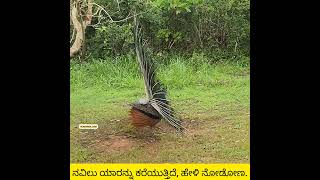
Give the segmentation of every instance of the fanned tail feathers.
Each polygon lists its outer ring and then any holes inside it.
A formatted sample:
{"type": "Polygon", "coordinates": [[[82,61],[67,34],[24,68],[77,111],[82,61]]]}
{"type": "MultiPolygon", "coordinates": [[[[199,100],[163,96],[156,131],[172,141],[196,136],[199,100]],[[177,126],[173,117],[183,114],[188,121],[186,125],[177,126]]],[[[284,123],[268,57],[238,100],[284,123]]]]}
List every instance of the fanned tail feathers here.
{"type": "Polygon", "coordinates": [[[145,53],[142,41],[142,36],[141,29],[138,22],[135,17],[134,37],[135,45],[135,50],[137,55],[137,59],[139,63],[140,69],[142,73],[144,81],[146,95],[147,99],[150,104],[162,117],[162,118],[172,126],[179,130],[182,130],[181,121],[174,116],[174,111],[170,105],[166,97],[167,93],[165,89],[161,83],[156,77],[156,70],[155,66],[152,62],[151,58],[145,53]]]}

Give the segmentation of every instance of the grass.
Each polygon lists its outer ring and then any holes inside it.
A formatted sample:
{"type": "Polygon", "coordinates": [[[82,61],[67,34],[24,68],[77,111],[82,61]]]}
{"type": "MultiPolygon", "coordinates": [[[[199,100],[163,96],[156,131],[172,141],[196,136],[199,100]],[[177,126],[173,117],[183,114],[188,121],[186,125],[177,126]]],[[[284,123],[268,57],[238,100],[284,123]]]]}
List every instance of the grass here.
{"type": "Polygon", "coordinates": [[[188,129],[182,136],[178,134],[166,124],[162,122],[158,124],[156,129],[138,132],[129,124],[128,113],[131,104],[144,96],[144,89],[136,61],[129,57],[122,57],[113,59],[97,60],[82,64],[76,63],[71,63],[71,126],[70,130],[71,144],[71,163],[87,162],[110,163],[168,163],[249,163],[249,129],[250,105],[249,101],[250,83],[249,68],[246,63],[224,62],[211,63],[209,59],[202,56],[194,56],[188,59],[180,57],[174,57],[167,59],[157,59],[158,77],[167,87],[170,99],[178,115],[183,121],[184,126],[188,129]],[[94,123],[99,125],[98,130],[79,130],[77,127],[79,123],[94,123]]]}

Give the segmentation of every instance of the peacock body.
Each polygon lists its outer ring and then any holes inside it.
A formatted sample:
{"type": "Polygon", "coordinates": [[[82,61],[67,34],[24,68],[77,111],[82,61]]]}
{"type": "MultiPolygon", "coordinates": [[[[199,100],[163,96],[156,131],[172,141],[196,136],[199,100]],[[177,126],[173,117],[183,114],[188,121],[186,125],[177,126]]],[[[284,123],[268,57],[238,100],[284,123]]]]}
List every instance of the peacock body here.
{"type": "Polygon", "coordinates": [[[149,126],[151,127],[157,124],[162,119],[172,126],[181,131],[182,129],[181,122],[182,121],[175,117],[173,108],[170,106],[169,101],[167,97],[167,92],[161,82],[156,77],[156,69],[154,64],[149,56],[145,52],[144,47],[142,43],[142,36],[141,29],[138,22],[135,17],[134,36],[135,50],[141,73],[143,77],[146,96],[145,98],[139,100],[133,104],[130,111],[130,115],[132,124],[136,127],[142,127],[149,126]]]}

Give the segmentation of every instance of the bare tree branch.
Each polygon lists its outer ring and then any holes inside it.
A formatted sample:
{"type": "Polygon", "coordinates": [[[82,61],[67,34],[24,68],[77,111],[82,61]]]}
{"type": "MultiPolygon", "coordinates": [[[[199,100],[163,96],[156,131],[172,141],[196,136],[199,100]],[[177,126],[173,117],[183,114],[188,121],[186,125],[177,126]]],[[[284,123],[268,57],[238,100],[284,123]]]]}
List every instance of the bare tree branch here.
{"type": "Polygon", "coordinates": [[[130,16],[128,16],[132,13],[130,12],[129,12],[126,18],[119,20],[114,20],[108,12],[109,11],[106,11],[103,7],[98,4],[94,3],[91,3],[94,5],[98,7],[97,13],[96,11],[93,16],[93,17],[97,17],[98,19],[98,23],[97,23],[93,25],[90,26],[96,27],[100,24],[103,19],[106,19],[105,16],[102,15],[102,12],[106,14],[108,18],[111,22],[112,23],[122,22],[134,17],[135,16],[137,16],[145,13],[147,12],[143,12],[130,16]],[[97,14],[98,14],[98,16],[94,16],[97,14]]]}
{"type": "MultiPolygon", "coordinates": [[[[131,10],[128,14],[126,18],[119,20],[113,20],[113,19],[109,13],[103,7],[98,4],[93,2],[93,0],[71,0],[70,3],[71,7],[70,16],[71,21],[70,23],[71,27],[73,24],[73,30],[71,39],[70,43],[74,42],[73,43],[70,49],[70,57],[73,57],[84,48],[85,44],[85,32],[87,27],[89,26],[96,27],[104,20],[109,19],[111,23],[115,23],[125,21],[133,17],[143,14],[144,12],[130,16],[131,12],[131,10]],[[96,24],[92,25],[92,19],[93,17],[97,17],[98,21],[96,24]],[[96,10],[93,14],[93,6],[94,6],[98,7],[97,12],[96,10]],[[84,8],[86,8],[86,11],[84,11],[84,8]],[[102,15],[106,13],[106,16],[102,15]],[[74,38],[75,35],[75,40],[74,38]]],[[[117,0],[118,6],[119,12],[120,10],[120,2],[117,0]]]]}
{"type": "MultiPolygon", "coordinates": [[[[95,3],[91,3],[94,5],[95,5],[100,8],[100,11],[102,11],[107,14],[108,18],[113,22],[113,20],[109,13],[102,7],[99,5],[95,3]]],[[[99,14],[100,14],[100,13],[99,12],[99,14]]]]}
{"type": "Polygon", "coordinates": [[[120,11],[120,5],[119,0],[116,0],[117,2],[118,11],[120,11]]]}

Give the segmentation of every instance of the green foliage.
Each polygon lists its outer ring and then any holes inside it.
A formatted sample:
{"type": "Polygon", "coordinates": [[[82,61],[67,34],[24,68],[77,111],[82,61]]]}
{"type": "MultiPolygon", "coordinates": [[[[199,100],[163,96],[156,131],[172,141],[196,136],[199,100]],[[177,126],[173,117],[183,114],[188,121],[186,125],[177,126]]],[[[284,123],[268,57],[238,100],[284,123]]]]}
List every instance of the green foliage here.
{"type": "Polygon", "coordinates": [[[104,57],[104,54],[113,55],[113,56],[118,55],[123,55],[130,51],[131,50],[131,46],[133,42],[133,38],[131,30],[132,26],[131,24],[121,24],[123,25],[113,23],[111,24],[105,24],[100,26],[96,28],[95,37],[91,39],[90,43],[93,45],[92,48],[97,48],[97,45],[100,51],[95,51],[94,49],[90,49],[90,52],[96,52],[95,56],[102,57],[104,57]],[[103,51],[103,54],[99,53],[103,51]]]}
{"type": "MultiPolygon", "coordinates": [[[[249,56],[250,48],[250,0],[148,0],[130,0],[116,1],[101,1],[94,1],[104,8],[112,18],[113,20],[118,21],[126,18],[132,16],[135,12],[139,14],[139,18],[142,25],[144,41],[147,46],[149,51],[155,54],[162,53],[162,54],[169,53],[192,55],[194,52],[210,54],[218,58],[229,59],[233,57],[249,56]]],[[[105,18],[99,24],[94,27],[88,28],[86,36],[87,38],[86,45],[88,54],[95,58],[112,57],[127,54],[133,54],[133,46],[132,33],[133,17],[119,22],[113,22],[104,14],[105,18]]],[[[97,24],[97,18],[93,18],[93,24],[97,24]]]]}
{"type": "Polygon", "coordinates": [[[153,1],[154,6],[161,9],[161,10],[165,12],[166,11],[172,11],[177,15],[181,13],[190,13],[193,6],[200,4],[203,1],[199,0],[162,0],[155,0],[157,1],[153,1]]]}
{"type": "Polygon", "coordinates": [[[162,40],[162,39],[166,42],[168,42],[170,37],[172,38],[174,42],[176,42],[182,39],[182,35],[181,32],[173,32],[168,29],[160,29],[157,34],[156,37],[162,40]]]}

